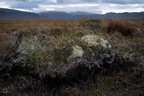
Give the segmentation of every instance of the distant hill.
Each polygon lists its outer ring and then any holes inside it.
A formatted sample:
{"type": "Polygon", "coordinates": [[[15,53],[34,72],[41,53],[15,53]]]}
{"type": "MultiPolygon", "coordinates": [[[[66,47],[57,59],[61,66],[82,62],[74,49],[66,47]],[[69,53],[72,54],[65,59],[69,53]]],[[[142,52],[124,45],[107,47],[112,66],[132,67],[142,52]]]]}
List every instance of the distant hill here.
{"type": "Polygon", "coordinates": [[[21,11],[9,9],[0,8],[0,18],[11,18],[24,17],[40,17],[38,14],[34,13],[21,11]]]}
{"type": "Polygon", "coordinates": [[[0,18],[11,18],[26,17],[48,17],[63,18],[74,18],[87,17],[102,18],[144,18],[144,12],[137,12],[127,13],[129,12],[121,13],[115,13],[99,14],[94,14],[86,12],[73,12],[69,13],[65,12],[54,11],[50,11],[37,13],[27,12],[15,10],[9,9],[0,8],[0,18]]]}
{"type": "Polygon", "coordinates": [[[52,11],[46,11],[48,12],[43,12],[39,13],[40,16],[45,17],[50,17],[63,18],[75,18],[86,17],[90,17],[94,15],[94,14],[86,12],[79,12],[81,11],[68,13],[66,12],[52,11]]]}
{"type": "Polygon", "coordinates": [[[87,16],[92,15],[92,13],[84,12],[79,12],[81,11],[68,13],[66,12],[52,11],[46,11],[48,12],[43,12],[39,13],[40,16],[45,17],[51,17],[64,18],[75,18],[87,16]]]}
{"type": "Polygon", "coordinates": [[[93,15],[93,13],[86,12],[78,11],[76,12],[70,12],[71,15],[93,15]]]}
{"type": "Polygon", "coordinates": [[[130,13],[126,12],[124,13],[108,13],[104,15],[104,17],[109,18],[144,18],[144,12],[134,12],[130,13]]]}
{"type": "Polygon", "coordinates": [[[39,13],[40,16],[45,17],[51,17],[64,18],[73,18],[73,16],[71,14],[64,12],[50,11],[46,12],[43,12],[39,13]]]}
{"type": "Polygon", "coordinates": [[[100,14],[94,14],[86,12],[73,12],[69,13],[63,12],[51,11],[47,11],[49,12],[43,12],[39,13],[40,16],[45,17],[50,17],[65,18],[76,18],[85,17],[89,17],[104,18],[144,18],[144,12],[139,12],[127,13],[129,12],[123,13],[114,13],[100,14]]]}

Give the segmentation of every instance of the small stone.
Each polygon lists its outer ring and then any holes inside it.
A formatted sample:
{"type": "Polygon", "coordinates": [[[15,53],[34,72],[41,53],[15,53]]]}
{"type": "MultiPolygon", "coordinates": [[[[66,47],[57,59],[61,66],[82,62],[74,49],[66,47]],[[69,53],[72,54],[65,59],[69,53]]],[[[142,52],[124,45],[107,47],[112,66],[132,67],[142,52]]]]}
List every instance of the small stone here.
{"type": "Polygon", "coordinates": [[[77,45],[72,47],[73,49],[72,53],[69,57],[69,58],[73,58],[80,57],[81,58],[82,57],[84,52],[82,48],[80,46],[77,45]]]}

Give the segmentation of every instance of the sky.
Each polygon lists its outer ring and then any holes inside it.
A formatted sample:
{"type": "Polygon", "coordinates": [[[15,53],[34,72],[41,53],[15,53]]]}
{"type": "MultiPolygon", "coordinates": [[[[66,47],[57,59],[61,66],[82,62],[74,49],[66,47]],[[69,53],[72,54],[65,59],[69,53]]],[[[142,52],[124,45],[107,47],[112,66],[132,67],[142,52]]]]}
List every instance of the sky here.
{"type": "Polygon", "coordinates": [[[0,8],[5,8],[14,9],[22,11],[34,12],[37,13],[47,11],[56,11],[73,12],[77,12],[77,11],[93,13],[98,14],[104,14],[110,12],[120,13],[125,12],[144,12],[144,0],[0,0],[0,8]]]}

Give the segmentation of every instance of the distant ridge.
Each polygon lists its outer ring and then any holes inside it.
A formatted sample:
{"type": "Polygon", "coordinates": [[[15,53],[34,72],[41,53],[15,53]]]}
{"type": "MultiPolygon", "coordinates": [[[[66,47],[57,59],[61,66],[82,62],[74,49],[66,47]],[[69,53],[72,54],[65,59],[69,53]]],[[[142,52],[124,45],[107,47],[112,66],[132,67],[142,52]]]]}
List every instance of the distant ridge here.
{"type": "Polygon", "coordinates": [[[29,12],[20,11],[11,9],[0,8],[0,18],[13,18],[26,17],[41,17],[39,15],[35,13],[29,12]]]}
{"type": "Polygon", "coordinates": [[[63,18],[75,18],[86,17],[101,18],[144,18],[144,12],[137,12],[127,13],[129,12],[121,13],[112,13],[100,14],[96,14],[85,12],[73,12],[69,13],[65,12],[54,11],[50,11],[37,13],[27,12],[21,11],[10,9],[8,9],[0,8],[0,18],[13,18],[28,17],[48,17],[63,18]]]}
{"type": "Polygon", "coordinates": [[[39,13],[40,16],[45,17],[51,17],[64,18],[72,18],[74,17],[70,14],[65,12],[51,11],[47,11],[49,12],[43,12],[39,13]]]}
{"type": "Polygon", "coordinates": [[[86,12],[73,12],[69,13],[63,12],[51,11],[47,11],[49,12],[42,12],[38,14],[41,16],[46,17],[50,17],[65,18],[74,18],[85,17],[89,17],[104,18],[144,18],[144,12],[137,12],[127,13],[129,12],[121,13],[108,13],[101,15],[103,14],[94,14],[86,12]]]}
{"type": "Polygon", "coordinates": [[[126,12],[124,13],[108,13],[104,15],[104,17],[111,18],[144,18],[144,12],[134,12],[130,13],[126,12]]]}

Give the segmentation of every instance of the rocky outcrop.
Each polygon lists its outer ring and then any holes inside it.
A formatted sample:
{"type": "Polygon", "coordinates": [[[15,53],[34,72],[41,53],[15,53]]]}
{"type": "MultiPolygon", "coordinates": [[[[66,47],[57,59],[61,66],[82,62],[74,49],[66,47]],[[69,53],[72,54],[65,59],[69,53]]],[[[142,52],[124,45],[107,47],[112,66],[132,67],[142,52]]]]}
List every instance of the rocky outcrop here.
{"type": "MultiPolygon", "coordinates": [[[[48,76],[52,78],[63,78],[68,77],[72,78],[76,76],[77,74],[82,75],[81,72],[87,74],[87,71],[95,69],[100,69],[107,68],[104,66],[112,66],[114,65],[117,58],[112,48],[110,43],[102,38],[96,35],[86,35],[82,37],[81,36],[80,42],[83,44],[77,44],[72,46],[71,50],[69,50],[71,54],[65,56],[65,58],[62,57],[62,55],[57,55],[61,53],[64,55],[66,54],[65,50],[59,51],[55,53],[52,51],[58,51],[51,49],[50,51],[46,52],[43,51],[45,47],[46,50],[48,47],[43,46],[37,39],[31,37],[26,39],[23,36],[21,42],[19,45],[16,50],[16,52],[14,52],[12,56],[9,56],[9,59],[7,59],[8,62],[14,66],[29,67],[36,73],[42,78],[48,76]],[[44,60],[40,58],[42,57],[37,58],[41,65],[37,62],[31,62],[29,61],[33,58],[27,57],[30,53],[31,54],[35,56],[40,55],[35,53],[38,53],[42,53],[40,52],[45,52],[41,55],[49,54],[51,54],[47,52],[52,52],[52,56],[53,55],[57,57],[52,57],[57,59],[52,59],[48,61],[45,61],[46,57],[44,60]],[[62,60],[56,62],[51,60],[57,60],[60,59],[62,60]],[[34,53],[33,51],[40,51],[38,52],[34,53]],[[66,61],[61,61],[64,60],[66,61]]],[[[3,63],[7,61],[2,61],[3,63]]],[[[31,72],[32,70],[27,70],[31,72]]]]}

